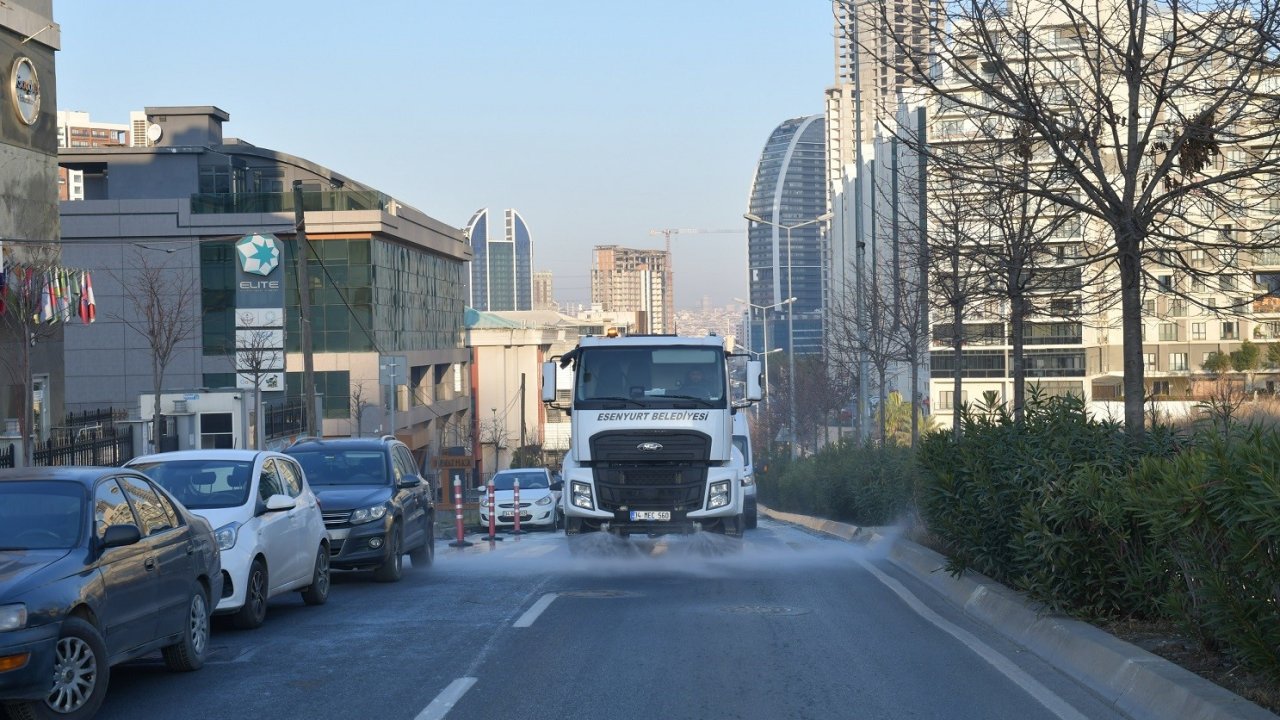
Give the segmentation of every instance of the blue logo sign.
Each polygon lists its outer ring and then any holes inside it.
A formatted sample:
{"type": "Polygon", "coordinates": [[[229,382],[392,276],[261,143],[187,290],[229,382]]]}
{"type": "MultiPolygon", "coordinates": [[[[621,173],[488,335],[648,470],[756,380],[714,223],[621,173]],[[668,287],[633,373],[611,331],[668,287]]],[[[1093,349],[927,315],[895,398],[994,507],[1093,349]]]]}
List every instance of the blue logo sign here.
{"type": "Polygon", "coordinates": [[[242,270],[246,273],[268,276],[279,265],[280,251],[274,237],[254,234],[244,237],[236,245],[236,250],[239,257],[242,270]]]}

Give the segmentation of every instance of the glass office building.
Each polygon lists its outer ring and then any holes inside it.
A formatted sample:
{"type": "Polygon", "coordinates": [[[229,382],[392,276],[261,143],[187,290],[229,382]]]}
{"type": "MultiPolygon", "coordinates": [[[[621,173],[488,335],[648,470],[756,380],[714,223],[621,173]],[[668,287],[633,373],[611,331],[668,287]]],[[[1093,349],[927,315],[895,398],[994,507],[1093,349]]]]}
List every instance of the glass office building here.
{"type": "Polygon", "coordinates": [[[494,228],[489,208],[478,210],[468,224],[467,234],[474,253],[474,258],[471,264],[471,306],[480,311],[523,311],[533,309],[532,256],[532,239],[526,223],[517,211],[509,209],[504,210],[502,231],[494,228]]]}
{"type": "Polygon", "coordinates": [[[751,188],[749,213],[773,224],[750,222],[748,234],[748,284],[752,308],[747,333],[752,351],[764,351],[765,320],[769,346],[791,350],[793,341],[788,332],[788,312],[795,312],[790,324],[794,327],[794,352],[798,355],[822,353],[823,321],[825,223],[812,222],[826,212],[826,155],[824,121],[822,114],[786,120],[773,131],[763,149],[751,188]],[[760,310],[778,304],[795,296],[794,305],[760,310]]]}

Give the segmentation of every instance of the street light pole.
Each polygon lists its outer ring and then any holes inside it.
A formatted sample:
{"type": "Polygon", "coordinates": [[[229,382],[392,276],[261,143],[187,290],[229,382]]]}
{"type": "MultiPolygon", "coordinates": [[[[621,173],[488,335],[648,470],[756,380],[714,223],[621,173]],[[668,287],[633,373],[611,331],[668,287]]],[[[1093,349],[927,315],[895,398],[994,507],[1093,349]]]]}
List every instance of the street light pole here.
{"type": "Polygon", "coordinates": [[[772,309],[785,305],[790,306],[797,299],[793,296],[779,303],[767,306],[755,305],[746,300],[739,298],[734,298],[735,302],[740,302],[752,309],[759,309],[762,314],[763,341],[761,354],[763,359],[764,385],[764,397],[766,421],[767,440],[771,447],[772,437],[767,433],[770,429],[767,422],[769,415],[769,398],[768,385],[769,381],[768,366],[768,355],[781,350],[781,348],[769,349],[768,334],[768,321],[767,312],[772,309]]]}
{"type": "Polygon", "coordinates": [[[790,225],[785,225],[764,219],[751,213],[744,214],[744,218],[750,221],[784,230],[786,235],[787,253],[787,293],[790,297],[788,311],[788,356],[789,414],[791,442],[791,459],[798,458],[798,435],[796,425],[796,414],[794,344],[793,303],[795,299],[792,274],[792,252],[791,231],[797,228],[826,221],[833,217],[833,213],[828,212],[807,221],[790,225]]]}

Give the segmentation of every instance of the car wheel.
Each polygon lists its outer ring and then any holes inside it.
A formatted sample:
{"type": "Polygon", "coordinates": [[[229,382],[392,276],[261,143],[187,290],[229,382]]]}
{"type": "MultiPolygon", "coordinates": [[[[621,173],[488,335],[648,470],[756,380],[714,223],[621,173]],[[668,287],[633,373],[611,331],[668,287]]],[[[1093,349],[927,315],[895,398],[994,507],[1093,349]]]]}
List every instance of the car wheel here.
{"type": "Polygon", "coordinates": [[[171,671],[182,672],[198,670],[203,666],[208,646],[210,628],[209,617],[209,608],[203,588],[197,587],[193,593],[189,603],[189,610],[181,640],[176,643],[161,650],[166,667],[171,671]]]}
{"type": "Polygon", "coordinates": [[[403,557],[402,534],[398,525],[392,528],[387,560],[380,566],[374,570],[374,579],[379,582],[396,582],[401,579],[403,568],[403,557]]]}
{"type": "Polygon", "coordinates": [[[110,673],[105,645],[100,634],[93,625],[77,617],[69,617],[63,621],[61,633],[57,642],[52,687],[48,696],[43,700],[8,705],[7,709],[13,720],[82,720],[95,716],[105,697],[110,673]]]}
{"type": "Polygon", "coordinates": [[[244,604],[233,616],[232,621],[234,626],[240,629],[254,629],[260,627],[265,620],[267,610],[268,590],[268,571],[264,562],[259,558],[253,561],[246,582],[246,591],[244,604]]]}
{"type": "Polygon", "coordinates": [[[313,574],[312,583],[301,594],[305,604],[313,606],[324,604],[327,600],[331,584],[330,565],[330,554],[327,545],[321,544],[318,548],[313,574]]]}
{"type": "Polygon", "coordinates": [[[424,541],[422,545],[409,553],[410,559],[414,568],[425,568],[431,566],[434,560],[434,523],[430,516],[427,516],[425,522],[424,541]]]}

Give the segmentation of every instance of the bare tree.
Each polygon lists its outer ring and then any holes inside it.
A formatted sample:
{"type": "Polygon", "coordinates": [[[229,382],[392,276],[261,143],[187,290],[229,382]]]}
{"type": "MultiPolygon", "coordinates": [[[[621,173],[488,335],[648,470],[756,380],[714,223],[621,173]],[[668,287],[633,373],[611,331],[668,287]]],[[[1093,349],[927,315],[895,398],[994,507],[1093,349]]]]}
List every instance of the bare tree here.
{"type": "MultiPolygon", "coordinates": [[[[1029,0],[1007,3],[973,0],[928,5],[927,12],[903,13],[891,0],[870,0],[859,12],[878,43],[888,43],[888,53],[867,42],[867,52],[931,97],[936,111],[933,135],[975,142],[1001,142],[1022,131],[1031,140],[1036,169],[1024,190],[1020,179],[972,167],[967,178],[977,187],[1022,192],[1080,213],[1100,236],[1093,259],[1118,275],[1124,370],[1125,421],[1129,433],[1140,435],[1143,429],[1142,291],[1151,277],[1149,260],[1186,272],[1210,274],[1235,267],[1235,260],[1216,251],[1259,250],[1280,244],[1275,217],[1264,210],[1280,185],[1280,125],[1275,122],[1280,84],[1275,58],[1280,47],[1280,7],[1271,1],[1224,0],[1184,3],[1167,0],[1029,0]],[[1207,265],[1192,262],[1196,250],[1213,253],[1207,265]]],[[[916,142],[917,150],[928,154],[931,167],[965,175],[964,153],[954,153],[955,143],[916,142]]]]}
{"type": "Polygon", "coordinates": [[[363,382],[359,381],[351,385],[350,392],[350,412],[353,419],[354,432],[350,432],[353,437],[360,437],[363,433],[363,420],[364,414],[369,408],[373,407],[374,403],[366,391],[363,382]]]}
{"type": "MultiPolygon", "coordinates": [[[[255,446],[259,449],[265,448],[265,416],[262,397],[264,380],[275,380],[274,373],[282,371],[284,364],[280,331],[262,328],[236,330],[236,364],[237,374],[251,383],[254,392],[255,434],[255,446]]],[[[269,390],[284,390],[279,386],[265,388],[269,390]]]]}
{"type": "Polygon", "coordinates": [[[194,283],[188,271],[170,268],[164,263],[157,263],[141,251],[137,251],[134,270],[128,278],[117,277],[121,285],[127,309],[132,310],[114,318],[145,338],[151,354],[154,400],[151,451],[158,449],[159,434],[162,429],[161,397],[164,375],[179,344],[193,336],[198,326],[197,307],[199,285],[194,283]]]}
{"type": "Polygon", "coordinates": [[[21,438],[23,465],[31,465],[33,456],[34,426],[32,349],[56,335],[59,329],[54,316],[43,311],[49,302],[49,279],[58,268],[59,254],[55,246],[37,244],[14,249],[15,264],[7,269],[9,276],[5,285],[4,312],[0,314],[0,319],[9,335],[16,340],[13,344],[14,353],[0,352],[0,361],[22,388],[17,407],[21,438]]]}

